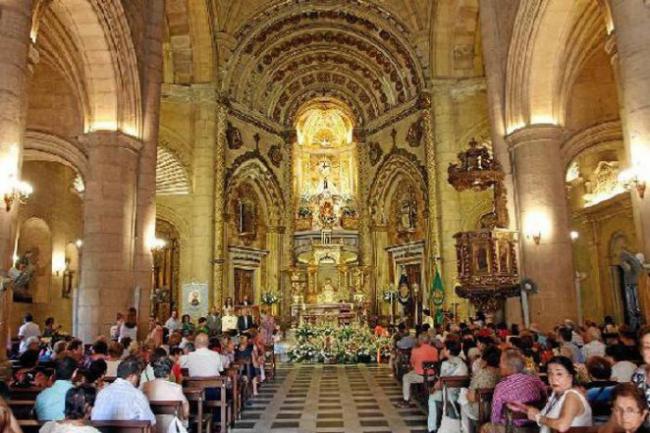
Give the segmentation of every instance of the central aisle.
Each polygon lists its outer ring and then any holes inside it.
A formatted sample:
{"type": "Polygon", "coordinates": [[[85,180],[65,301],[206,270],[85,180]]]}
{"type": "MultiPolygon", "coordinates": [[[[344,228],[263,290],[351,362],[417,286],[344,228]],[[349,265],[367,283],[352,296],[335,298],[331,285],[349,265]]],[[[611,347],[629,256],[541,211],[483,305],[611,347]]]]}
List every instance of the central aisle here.
{"type": "Polygon", "coordinates": [[[389,370],[385,365],[283,365],[279,367],[275,381],[263,385],[257,398],[244,410],[242,420],[236,424],[235,433],[269,432],[298,433],[333,433],[337,432],[356,433],[426,433],[426,416],[418,409],[396,409],[393,404],[401,400],[401,388],[395,380],[389,376],[389,370]]]}

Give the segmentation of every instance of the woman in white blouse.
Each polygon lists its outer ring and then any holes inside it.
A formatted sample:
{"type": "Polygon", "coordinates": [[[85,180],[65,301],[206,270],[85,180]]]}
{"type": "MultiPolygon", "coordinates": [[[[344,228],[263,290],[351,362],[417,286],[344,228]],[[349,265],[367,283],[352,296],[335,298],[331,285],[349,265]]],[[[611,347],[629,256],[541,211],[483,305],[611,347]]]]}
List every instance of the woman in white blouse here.
{"type": "Polygon", "coordinates": [[[517,402],[508,403],[508,407],[512,410],[526,413],[529,420],[536,422],[540,428],[540,433],[549,433],[553,430],[563,433],[574,427],[592,426],[592,409],[582,393],[575,388],[576,369],[570,359],[563,356],[556,356],[549,361],[547,365],[548,378],[552,393],[547,403],[542,410],[517,402]]]}

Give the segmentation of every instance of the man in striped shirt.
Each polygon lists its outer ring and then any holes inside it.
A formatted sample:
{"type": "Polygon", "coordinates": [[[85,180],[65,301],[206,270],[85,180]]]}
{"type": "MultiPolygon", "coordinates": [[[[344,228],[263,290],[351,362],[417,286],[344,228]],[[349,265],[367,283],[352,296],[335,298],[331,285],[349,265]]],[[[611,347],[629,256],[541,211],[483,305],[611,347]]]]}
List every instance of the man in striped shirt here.
{"type": "MultiPolygon", "coordinates": [[[[482,433],[501,433],[505,432],[506,413],[506,404],[510,402],[519,402],[527,404],[546,401],[546,385],[536,376],[524,373],[525,361],[521,353],[515,349],[508,349],[502,353],[500,363],[500,373],[502,378],[496,386],[494,391],[492,404],[491,423],[485,424],[482,429],[482,433]]],[[[531,424],[523,417],[513,421],[517,431],[526,431],[531,424]]]]}

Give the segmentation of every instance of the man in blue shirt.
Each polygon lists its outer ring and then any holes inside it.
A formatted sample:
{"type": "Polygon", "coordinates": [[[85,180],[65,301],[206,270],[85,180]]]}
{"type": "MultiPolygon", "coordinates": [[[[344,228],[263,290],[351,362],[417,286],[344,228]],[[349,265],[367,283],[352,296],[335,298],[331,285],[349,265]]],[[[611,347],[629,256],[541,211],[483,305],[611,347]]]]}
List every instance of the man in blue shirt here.
{"type": "Polygon", "coordinates": [[[55,376],[56,380],[52,386],[40,392],[37,397],[34,408],[39,421],[60,420],[64,419],[65,399],[67,391],[74,386],[71,380],[77,369],[77,364],[75,360],[69,357],[65,357],[56,363],[55,376]]]}
{"type": "Polygon", "coordinates": [[[101,420],[149,420],[153,426],[155,423],[155,417],[150,408],[149,402],[147,398],[138,388],[141,373],[143,369],[143,365],[137,357],[133,356],[129,356],[122,361],[118,366],[117,371],[117,379],[98,393],[91,415],[92,421],[101,420]]]}

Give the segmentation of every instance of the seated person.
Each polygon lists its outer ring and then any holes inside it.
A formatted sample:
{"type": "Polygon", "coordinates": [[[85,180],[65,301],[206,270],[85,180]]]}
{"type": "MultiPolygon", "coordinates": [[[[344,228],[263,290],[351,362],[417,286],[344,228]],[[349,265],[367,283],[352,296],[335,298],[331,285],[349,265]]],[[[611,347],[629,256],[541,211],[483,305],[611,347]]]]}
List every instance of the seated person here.
{"type": "Polygon", "coordinates": [[[646,399],[642,392],[631,383],[621,383],[616,386],[613,395],[613,401],[612,410],[615,423],[618,430],[628,433],[648,433],[650,429],[645,426],[643,422],[647,421],[648,411],[648,407],[646,399]]]}
{"type": "Polygon", "coordinates": [[[579,427],[592,426],[592,415],[591,408],[586,399],[576,386],[576,370],[571,360],[563,356],[556,356],[549,361],[547,368],[548,378],[552,393],[541,412],[538,408],[515,401],[508,402],[508,407],[512,410],[525,413],[528,419],[535,422],[540,428],[540,433],[548,433],[552,431],[566,432],[572,427],[579,427]]]}
{"type": "MultiPolygon", "coordinates": [[[[466,364],[459,356],[462,350],[461,343],[457,337],[448,336],[444,344],[442,355],[443,361],[440,368],[440,377],[460,376],[464,376],[468,375],[468,369],[466,364]]],[[[439,426],[439,414],[442,410],[443,395],[442,386],[442,382],[438,381],[434,386],[434,392],[429,396],[428,403],[429,408],[428,427],[428,431],[436,431],[439,426]]],[[[447,396],[449,400],[453,405],[458,399],[459,388],[448,390],[447,396]]]]}
{"type": "MultiPolygon", "coordinates": [[[[172,366],[172,361],[166,356],[160,356],[151,362],[155,378],[145,383],[142,389],[149,401],[182,401],[181,411],[178,413],[180,420],[187,420],[189,416],[189,404],[183,392],[182,386],[171,381],[170,377],[172,366]]],[[[174,420],[174,415],[156,415],[158,433],[167,433],[170,423],[174,420]]]]}
{"type": "Polygon", "coordinates": [[[108,358],[105,360],[107,365],[107,369],[106,376],[113,377],[117,376],[117,368],[122,358],[124,352],[124,348],[121,342],[114,341],[109,344],[108,350],[108,358]]]}
{"type": "Polygon", "coordinates": [[[204,333],[201,333],[196,336],[195,342],[196,350],[186,355],[184,366],[188,371],[190,377],[210,377],[219,376],[223,370],[220,354],[208,349],[209,339],[208,335],[204,333]]]}
{"type": "Polygon", "coordinates": [[[160,357],[167,357],[167,352],[161,347],[154,349],[152,353],[148,357],[148,361],[141,375],[139,388],[143,390],[143,385],[147,382],[155,379],[153,368],[153,363],[157,361],[160,357]]]}
{"type": "Polygon", "coordinates": [[[611,402],[614,386],[618,383],[611,380],[611,375],[612,371],[611,366],[605,358],[598,356],[592,356],[586,364],[587,370],[591,381],[586,385],[587,391],[586,395],[587,399],[590,403],[595,402],[611,402]]]}
{"type": "MultiPolygon", "coordinates": [[[[545,385],[538,377],[524,373],[525,362],[523,355],[516,349],[506,349],[501,354],[499,368],[501,379],[495,387],[492,402],[491,421],[482,426],[481,433],[505,433],[506,412],[506,404],[513,401],[525,403],[532,403],[541,402],[546,396],[545,385]]],[[[532,425],[524,419],[515,419],[513,423],[517,431],[528,430],[532,425]]]]}
{"type": "Polygon", "coordinates": [[[606,347],[606,358],[612,365],[612,369],[611,380],[621,383],[626,382],[630,382],[633,375],[638,366],[634,363],[626,359],[626,352],[620,345],[616,345],[606,347]]]}
{"type": "Polygon", "coordinates": [[[38,421],[60,420],[64,419],[65,400],[66,392],[73,387],[72,379],[77,370],[77,364],[75,360],[69,357],[67,357],[57,362],[55,370],[55,382],[51,387],[44,390],[39,393],[35,402],[34,408],[38,421]]]}
{"type": "Polygon", "coordinates": [[[80,385],[82,386],[70,388],[66,393],[61,396],[65,402],[64,413],[64,418],[59,421],[48,421],[40,428],[39,433],[100,433],[95,427],[88,425],[88,421],[96,396],[96,389],[88,385],[80,385]]]}
{"type": "Polygon", "coordinates": [[[411,389],[412,384],[423,383],[425,372],[422,365],[426,362],[438,362],[438,353],[437,349],[431,346],[428,334],[423,333],[418,336],[418,344],[411,350],[410,364],[413,369],[404,375],[402,379],[403,393],[403,402],[401,403],[401,407],[408,407],[410,403],[411,389]]]}
{"type": "Polygon", "coordinates": [[[92,421],[101,420],[149,420],[153,426],[156,422],[155,417],[150,408],[149,403],[146,397],[138,388],[139,381],[143,368],[141,362],[137,357],[129,356],[122,361],[118,367],[117,374],[117,379],[99,392],[91,416],[92,421]]]}
{"type": "Polygon", "coordinates": [[[259,367],[257,359],[257,352],[255,346],[249,342],[249,335],[245,333],[240,335],[239,344],[235,352],[235,361],[241,362],[240,374],[245,377],[252,383],[253,389],[253,395],[257,396],[257,387],[258,379],[257,379],[259,367]]]}
{"type": "Polygon", "coordinates": [[[98,359],[91,362],[89,366],[80,372],[82,377],[83,383],[90,385],[94,387],[98,390],[100,390],[107,384],[104,380],[106,375],[107,367],[106,361],[102,359],[98,359]]]}
{"type": "Polygon", "coordinates": [[[499,368],[501,352],[496,346],[492,345],[484,348],[481,356],[478,360],[479,364],[476,370],[473,372],[466,397],[467,403],[461,405],[461,417],[465,432],[472,432],[470,420],[477,421],[479,414],[479,397],[476,390],[483,389],[494,389],[499,379],[499,368]]]}

